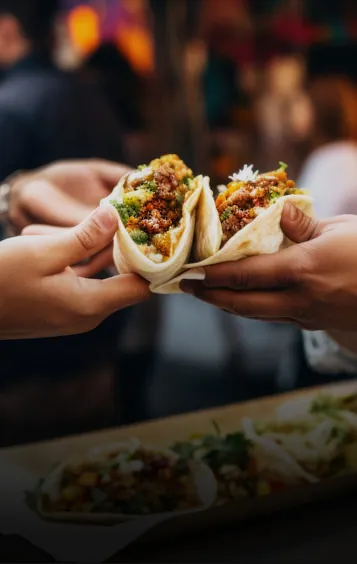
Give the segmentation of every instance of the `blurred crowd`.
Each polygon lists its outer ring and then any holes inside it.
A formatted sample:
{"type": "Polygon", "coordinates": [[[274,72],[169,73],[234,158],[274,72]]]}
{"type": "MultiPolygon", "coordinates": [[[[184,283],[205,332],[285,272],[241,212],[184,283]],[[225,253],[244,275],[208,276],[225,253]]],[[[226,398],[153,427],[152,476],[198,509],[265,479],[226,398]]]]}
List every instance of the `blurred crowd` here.
{"type": "MultiPolygon", "coordinates": [[[[357,212],[357,126],[356,45],[350,40],[322,46],[311,41],[311,24],[304,28],[303,2],[281,1],[271,16],[261,7],[269,2],[222,2],[218,16],[216,2],[192,2],[187,18],[196,24],[190,27],[179,12],[170,14],[166,2],[146,3],[153,27],[176,21],[171,34],[155,34],[154,43],[163,67],[144,77],[131,64],[115,42],[106,39],[70,70],[59,64],[59,18],[64,18],[64,4],[55,0],[0,0],[0,183],[18,172],[35,170],[54,162],[70,159],[103,159],[134,166],[162,153],[176,152],[188,159],[190,164],[204,166],[214,186],[226,182],[228,176],[248,162],[262,171],[273,169],[280,160],[289,164],[290,177],[296,177],[299,186],[310,189],[319,218],[357,212]],[[177,117],[187,114],[187,127],[178,138],[163,135],[177,117]],[[187,33],[174,45],[175,30],[180,38],[181,23],[187,33]],[[173,68],[172,57],[180,62],[173,68]]],[[[4,419],[2,443],[21,442],[98,426],[103,426],[214,405],[324,381],[324,376],[313,374],[305,362],[300,332],[294,328],[234,320],[228,315],[182,296],[154,301],[115,315],[89,335],[32,342],[0,342],[0,417],[4,419]],[[33,420],[34,403],[37,414],[33,420]]],[[[16,216],[14,223],[19,231],[37,220],[37,210],[30,208],[16,216]]],[[[67,195],[89,207],[93,205],[83,184],[82,191],[67,195]]],[[[345,9],[354,22],[354,3],[346,2],[345,9]]],[[[316,19],[316,2],[310,2],[310,20],[316,19]]]]}

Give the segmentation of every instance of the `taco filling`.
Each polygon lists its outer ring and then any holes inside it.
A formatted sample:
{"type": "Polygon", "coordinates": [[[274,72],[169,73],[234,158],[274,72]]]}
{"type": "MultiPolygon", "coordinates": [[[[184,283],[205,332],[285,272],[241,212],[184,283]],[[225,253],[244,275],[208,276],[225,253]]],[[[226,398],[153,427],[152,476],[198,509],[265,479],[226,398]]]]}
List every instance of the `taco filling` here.
{"type": "Polygon", "coordinates": [[[134,515],[144,515],[196,508],[202,505],[188,465],[183,463],[174,454],[156,451],[139,445],[137,448],[129,450],[115,449],[98,458],[91,458],[80,464],[69,464],[62,468],[59,475],[49,482],[50,486],[42,490],[41,506],[43,511],[49,513],[90,513],[134,515]]]}
{"type": "Polygon", "coordinates": [[[117,210],[126,229],[131,238],[138,246],[143,253],[154,262],[159,263],[165,262],[171,258],[178,242],[174,230],[181,226],[183,215],[184,204],[196,189],[197,185],[192,172],[177,155],[167,155],[152,161],[149,166],[143,165],[127,177],[124,186],[124,192],[119,201],[110,202],[117,210]]]}
{"type": "Polygon", "coordinates": [[[284,163],[280,163],[280,168],[275,171],[260,175],[256,172],[253,172],[253,166],[246,166],[238,174],[234,174],[231,178],[231,182],[227,187],[218,197],[216,201],[216,206],[221,222],[223,233],[222,243],[223,245],[238,232],[253,221],[260,213],[272,205],[280,198],[284,196],[300,194],[304,194],[305,192],[296,188],[295,182],[289,179],[286,172],[287,167],[284,163]]]}

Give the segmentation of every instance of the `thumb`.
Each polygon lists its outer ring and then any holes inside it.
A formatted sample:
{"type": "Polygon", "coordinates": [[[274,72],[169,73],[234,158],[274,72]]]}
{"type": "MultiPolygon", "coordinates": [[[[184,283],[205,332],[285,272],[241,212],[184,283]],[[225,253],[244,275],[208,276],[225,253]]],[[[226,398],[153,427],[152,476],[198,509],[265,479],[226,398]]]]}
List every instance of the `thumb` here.
{"type": "Polygon", "coordinates": [[[53,236],[56,240],[52,253],[53,259],[51,267],[56,270],[62,270],[69,266],[75,265],[87,259],[103,250],[111,244],[118,228],[118,215],[114,208],[108,204],[104,204],[98,208],[95,212],[80,224],[60,235],[53,236]]]}
{"type": "Polygon", "coordinates": [[[281,219],[281,227],[285,235],[292,241],[296,243],[303,243],[316,237],[320,234],[321,228],[319,221],[306,215],[303,211],[290,203],[285,203],[281,219]]]}

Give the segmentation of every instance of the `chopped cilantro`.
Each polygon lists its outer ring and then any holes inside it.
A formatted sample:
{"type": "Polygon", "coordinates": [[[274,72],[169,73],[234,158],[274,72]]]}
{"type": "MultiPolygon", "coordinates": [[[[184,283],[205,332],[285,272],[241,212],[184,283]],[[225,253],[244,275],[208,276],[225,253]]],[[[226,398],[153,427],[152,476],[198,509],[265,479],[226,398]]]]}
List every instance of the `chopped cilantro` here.
{"type": "Polygon", "coordinates": [[[147,165],[145,164],[141,165],[140,164],[137,168],[137,170],[141,171],[145,169],[146,167],[147,169],[147,165]]]}
{"type": "Polygon", "coordinates": [[[223,222],[229,218],[232,214],[233,212],[231,207],[227,207],[225,211],[222,213],[220,218],[221,222],[223,222]]]}
{"type": "Polygon", "coordinates": [[[283,162],[279,162],[280,168],[279,170],[282,171],[286,171],[288,167],[288,165],[287,164],[283,162]]]}
{"type": "Polygon", "coordinates": [[[155,181],[153,180],[151,181],[145,181],[142,186],[142,188],[151,192],[156,192],[157,188],[157,185],[155,181]]]}
{"type": "Polygon", "coordinates": [[[332,416],[337,412],[335,411],[343,410],[355,412],[357,411],[357,394],[351,394],[346,396],[338,397],[331,396],[325,395],[321,395],[316,398],[312,403],[310,409],[310,413],[316,414],[319,413],[327,415],[332,416]]]}
{"type": "Polygon", "coordinates": [[[172,450],[180,456],[181,460],[186,462],[194,458],[195,452],[202,449],[206,452],[202,457],[203,461],[207,463],[213,470],[218,470],[222,465],[229,464],[234,464],[238,465],[244,470],[248,465],[250,458],[249,448],[250,443],[241,432],[222,436],[207,435],[199,441],[195,442],[185,442],[173,444],[172,450]]]}
{"type": "Polygon", "coordinates": [[[191,186],[192,181],[193,183],[193,179],[189,176],[187,176],[183,178],[183,182],[186,186],[190,188],[191,186]]]}
{"type": "Polygon", "coordinates": [[[270,190],[269,195],[269,199],[270,203],[275,203],[276,201],[281,195],[280,193],[272,190],[270,190]]]}
{"type": "Polygon", "coordinates": [[[176,442],[171,448],[175,453],[179,455],[181,460],[185,462],[186,462],[192,459],[197,448],[197,446],[192,442],[176,442]]]}
{"type": "Polygon", "coordinates": [[[139,245],[146,244],[148,241],[148,234],[143,231],[139,229],[135,229],[135,230],[129,232],[129,234],[131,238],[134,242],[135,243],[139,245]]]}
{"type": "Polygon", "coordinates": [[[111,200],[110,203],[117,211],[119,214],[124,225],[125,226],[126,226],[131,216],[132,217],[136,217],[138,214],[138,210],[131,206],[126,205],[122,203],[120,203],[114,200],[111,200]]]}
{"type": "Polygon", "coordinates": [[[229,464],[238,464],[243,471],[248,465],[250,457],[249,449],[250,443],[242,433],[236,433],[232,434],[229,434],[223,437],[217,437],[207,436],[202,442],[202,447],[207,449],[209,451],[204,455],[203,460],[214,470],[218,470],[222,465],[229,464]]]}

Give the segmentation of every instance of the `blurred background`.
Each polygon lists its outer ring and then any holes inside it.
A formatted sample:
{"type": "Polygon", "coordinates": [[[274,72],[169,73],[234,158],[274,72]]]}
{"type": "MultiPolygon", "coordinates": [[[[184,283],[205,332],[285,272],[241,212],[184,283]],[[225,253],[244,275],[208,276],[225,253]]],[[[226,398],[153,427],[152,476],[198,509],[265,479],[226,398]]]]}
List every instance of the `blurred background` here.
{"type": "MultiPolygon", "coordinates": [[[[213,187],[227,182],[228,176],[248,162],[262,171],[274,169],[280,160],[289,164],[289,175],[312,191],[319,214],[333,215],[347,211],[357,214],[357,146],[357,102],[355,80],[357,76],[357,2],[351,0],[127,0],[62,0],[56,23],[55,65],[69,72],[83,72],[95,82],[111,108],[118,143],[117,158],[134,166],[165,153],[177,153],[198,173],[210,174],[213,187]]],[[[306,365],[300,332],[296,328],[240,320],[183,296],[161,298],[108,321],[90,336],[33,343],[1,343],[0,442],[6,446],[224,404],[342,378],[315,374],[306,365]]]]}

